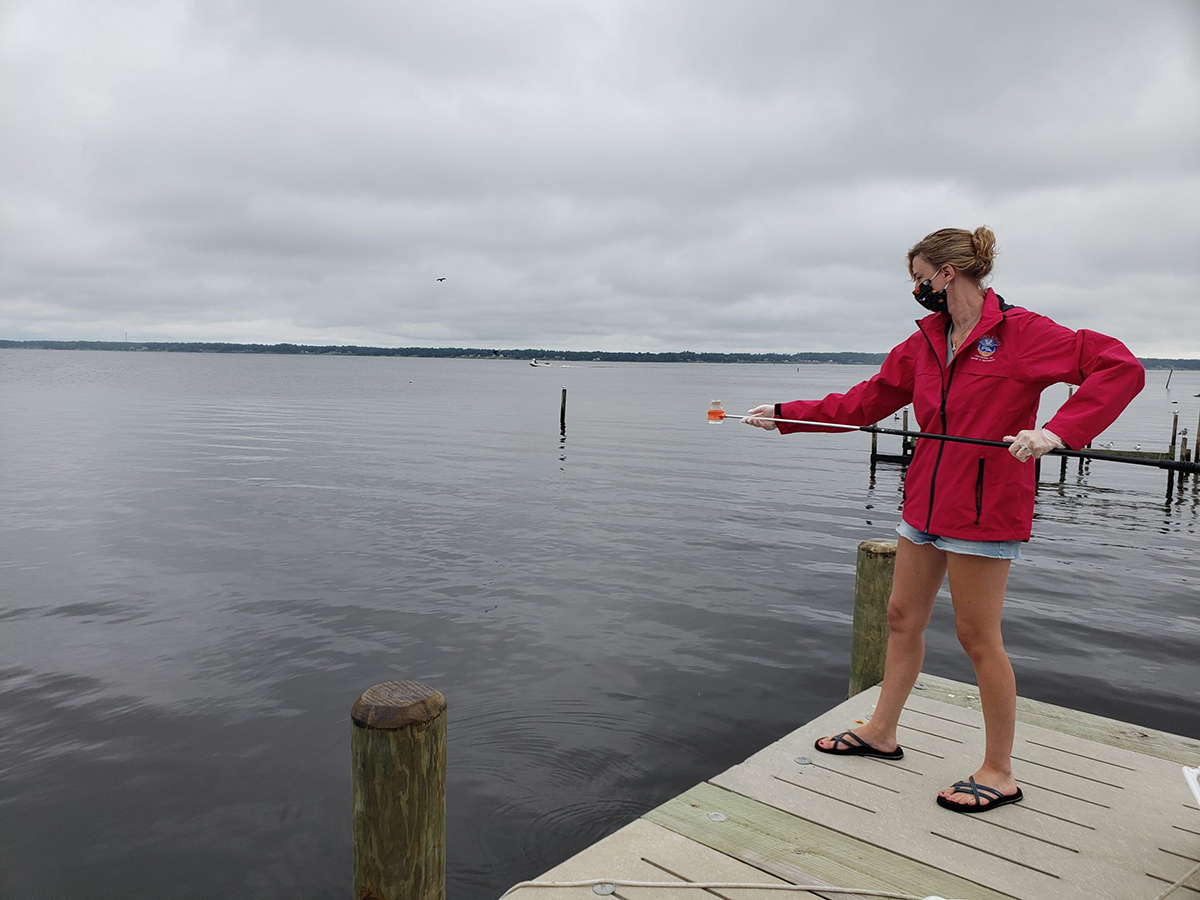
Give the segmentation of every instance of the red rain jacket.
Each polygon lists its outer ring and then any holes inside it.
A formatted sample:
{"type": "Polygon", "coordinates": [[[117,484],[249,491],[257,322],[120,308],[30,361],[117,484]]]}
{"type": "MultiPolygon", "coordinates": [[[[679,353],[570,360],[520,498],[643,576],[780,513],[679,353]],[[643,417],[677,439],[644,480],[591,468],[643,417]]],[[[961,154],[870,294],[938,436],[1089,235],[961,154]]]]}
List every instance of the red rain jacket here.
{"type": "MultiPolygon", "coordinates": [[[[935,313],[917,321],[919,330],[889,353],[878,374],[843,394],[832,394],[819,401],[796,401],[780,404],[780,418],[872,425],[911,402],[921,431],[997,440],[1034,427],[1041,392],[1054,383],[1066,382],[1080,386],[1046,426],[1070,448],[1082,448],[1113,422],[1144,385],[1144,369],[1122,342],[1090,330],[1072,331],[1039,314],[1008,305],[989,288],[980,321],[947,366],[947,313],[935,313]]],[[[1028,540],[1031,534],[1035,487],[1034,465],[1019,462],[1005,449],[919,438],[905,480],[903,519],[913,527],[937,535],[977,541],[1028,540]]],[[[838,430],[779,423],[780,432],[838,430]]]]}

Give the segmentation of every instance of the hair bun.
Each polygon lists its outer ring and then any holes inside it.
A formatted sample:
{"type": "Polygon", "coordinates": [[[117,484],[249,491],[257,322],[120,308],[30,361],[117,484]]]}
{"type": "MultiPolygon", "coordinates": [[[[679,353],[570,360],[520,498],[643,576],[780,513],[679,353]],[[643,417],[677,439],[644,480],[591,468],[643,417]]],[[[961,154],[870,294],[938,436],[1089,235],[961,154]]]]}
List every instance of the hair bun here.
{"type": "Polygon", "coordinates": [[[996,250],[995,234],[985,225],[972,232],[955,228],[944,228],[929,234],[908,251],[908,275],[913,276],[912,262],[918,254],[935,269],[949,263],[980,286],[991,272],[996,250]]]}
{"type": "Polygon", "coordinates": [[[986,226],[981,226],[973,232],[971,241],[974,254],[977,260],[989,270],[996,254],[996,238],[991,229],[986,226]]]}

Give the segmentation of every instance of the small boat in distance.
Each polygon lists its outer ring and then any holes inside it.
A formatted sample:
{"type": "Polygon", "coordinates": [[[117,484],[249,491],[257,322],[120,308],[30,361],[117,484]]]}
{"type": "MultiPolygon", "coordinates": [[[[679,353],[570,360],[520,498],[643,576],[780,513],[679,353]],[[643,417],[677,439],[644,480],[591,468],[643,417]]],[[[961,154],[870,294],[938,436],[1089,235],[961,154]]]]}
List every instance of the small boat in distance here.
{"type": "Polygon", "coordinates": [[[538,367],[552,367],[552,363],[536,360],[538,359],[533,359],[530,363],[531,366],[538,367]]]}

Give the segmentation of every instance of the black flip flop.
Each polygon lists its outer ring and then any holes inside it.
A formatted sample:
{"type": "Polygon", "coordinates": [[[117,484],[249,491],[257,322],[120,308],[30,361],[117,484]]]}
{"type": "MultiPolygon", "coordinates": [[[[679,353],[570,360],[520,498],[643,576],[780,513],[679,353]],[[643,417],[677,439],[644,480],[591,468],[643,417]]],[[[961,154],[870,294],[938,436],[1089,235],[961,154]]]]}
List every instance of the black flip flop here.
{"type": "Polygon", "coordinates": [[[822,748],[819,741],[827,738],[818,739],[813,746],[820,752],[845,756],[858,755],[869,756],[883,759],[896,760],[903,758],[903,749],[897,745],[896,750],[889,752],[884,752],[868,744],[852,731],[847,731],[830,737],[834,742],[833,748],[822,748]],[[839,749],[839,745],[844,745],[846,749],[839,749]],[[856,743],[851,743],[848,738],[852,738],[856,743]]]}
{"type": "Polygon", "coordinates": [[[1018,788],[1015,794],[1005,795],[993,788],[977,784],[973,776],[969,780],[956,782],[952,787],[954,792],[971,793],[975,799],[975,804],[960,803],[949,800],[939,794],[936,798],[938,805],[956,812],[965,813],[978,813],[987,811],[1001,805],[1018,802],[1023,799],[1023,792],[1018,788]],[[995,796],[981,798],[981,791],[995,796]]]}

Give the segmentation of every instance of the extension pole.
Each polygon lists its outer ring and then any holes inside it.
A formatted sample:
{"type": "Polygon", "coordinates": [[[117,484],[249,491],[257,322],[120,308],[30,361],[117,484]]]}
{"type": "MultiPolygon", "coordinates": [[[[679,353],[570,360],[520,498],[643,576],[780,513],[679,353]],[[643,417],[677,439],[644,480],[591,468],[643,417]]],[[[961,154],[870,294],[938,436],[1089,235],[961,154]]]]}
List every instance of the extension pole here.
{"type": "MultiPolygon", "coordinates": [[[[736,416],[740,419],[756,418],[761,420],[864,432],[875,434],[883,434],[1001,448],[1011,448],[1011,442],[974,438],[955,435],[921,432],[913,432],[870,425],[862,426],[805,420],[797,420],[764,416],[736,416]]],[[[1147,466],[1191,473],[1200,473],[1200,463],[1173,460],[1147,459],[1099,453],[1091,451],[1076,451],[1063,448],[1050,450],[1047,455],[1055,455],[1090,460],[1095,460],[1147,466]]]]}

